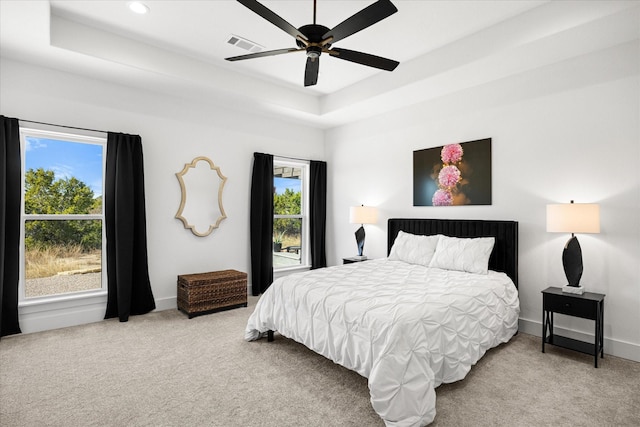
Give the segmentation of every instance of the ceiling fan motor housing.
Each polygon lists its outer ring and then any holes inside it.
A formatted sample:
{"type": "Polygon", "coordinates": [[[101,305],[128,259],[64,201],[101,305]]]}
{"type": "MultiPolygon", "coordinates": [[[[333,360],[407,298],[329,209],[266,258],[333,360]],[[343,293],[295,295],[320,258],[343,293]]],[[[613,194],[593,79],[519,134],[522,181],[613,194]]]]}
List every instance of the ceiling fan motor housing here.
{"type": "Polygon", "coordinates": [[[318,58],[324,49],[330,48],[331,44],[329,43],[322,45],[323,37],[330,29],[322,25],[314,24],[301,26],[298,30],[305,36],[309,43],[309,46],[300,40],[296,40],[297,45],[302,48],[306,48],[307,56],[310,58],[318,58]]]}

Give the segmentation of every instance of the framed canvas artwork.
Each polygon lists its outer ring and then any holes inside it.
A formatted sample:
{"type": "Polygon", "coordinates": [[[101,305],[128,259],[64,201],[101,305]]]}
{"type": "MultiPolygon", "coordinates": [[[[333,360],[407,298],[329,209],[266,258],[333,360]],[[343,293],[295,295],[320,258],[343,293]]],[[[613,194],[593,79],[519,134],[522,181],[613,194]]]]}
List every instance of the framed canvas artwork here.
{"type": "Polygon", "coordinates": [[[491,138],[466,142],[450,144],[438,147],[413,151],[413,172],[414,206],[447,206],[470,205],[491,205],[492,201],[491,185],[491,138]]]}

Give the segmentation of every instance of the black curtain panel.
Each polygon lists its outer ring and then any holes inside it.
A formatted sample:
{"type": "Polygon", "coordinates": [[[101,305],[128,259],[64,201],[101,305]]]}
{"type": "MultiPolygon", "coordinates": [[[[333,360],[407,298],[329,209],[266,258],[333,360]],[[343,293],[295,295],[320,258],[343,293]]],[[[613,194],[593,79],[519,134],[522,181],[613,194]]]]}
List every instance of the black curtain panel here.
{"type": "Polygon", "coordinates": [[[108,300],[105,318],[118,317],[121,322],[126,322],[130,315],[144,314],[155,309],[155,303],[150,284],[148,269],[145,202],[143,159],[141,136],[108,132],[107,142],[105,196],[105,220],[107,244],[107,262],[108,300]]]}
{"type": "Polygon", "coordinates": [[[311,160],[310,165],[310,237],[312,269],[326,267],[325,235],[326,233],[326,198],[327,176],[327,166],[326,162],[311,160]]]}
{"type": "Polygon", "coordinates": [[[18,119],[0,116],[0,337],[8,335],[20,333],[18,314],[19,247],[20,243],[21,171],[19,125],[18,119]]]}
{"type": "Polygon", "coordinates": [[[264,292],[271,284],[273,280],[273,248],[272,244],[273,226],[273,217],[274,213],[273,206],[274,181],[273,172],[273,155],[258,153],[254,153],[254,159],[251,188],[250,225],[250,239],[252,286],[252,294],[256,296],[264,292]]]}

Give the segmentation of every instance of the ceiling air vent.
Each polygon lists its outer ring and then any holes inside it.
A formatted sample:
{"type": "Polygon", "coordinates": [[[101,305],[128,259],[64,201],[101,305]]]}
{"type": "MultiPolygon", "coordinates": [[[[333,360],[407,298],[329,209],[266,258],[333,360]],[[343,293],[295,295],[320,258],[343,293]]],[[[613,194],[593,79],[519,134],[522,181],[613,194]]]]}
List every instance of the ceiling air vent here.
{"type": "Polygon", "coordinates": [[[230,35],[227,41],[228,43],[248,51],[253,53],[262,51],[264,48],[264,46],[259,45],[251,41],[236,35],[230,35]]]}

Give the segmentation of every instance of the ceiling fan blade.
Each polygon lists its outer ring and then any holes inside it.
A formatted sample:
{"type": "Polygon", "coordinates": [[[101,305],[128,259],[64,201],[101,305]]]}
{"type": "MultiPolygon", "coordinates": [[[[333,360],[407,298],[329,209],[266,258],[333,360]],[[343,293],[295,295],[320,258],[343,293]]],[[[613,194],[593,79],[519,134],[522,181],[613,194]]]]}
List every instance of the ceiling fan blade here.
{"type": "Polygon", "coordinates": [[[303,51],[306,49],[286,48],[287,49],[282,49],[267,51],[259,52],[237,56],[226,58],[225,59],[229,61],[235,61],[263,57],[279,55],[294,52],[303,51]]]}
{"type": "Polygon", "coordinates": [[[304,85],[305,87],[314,85],[317,83],[319,71],[319,57],[315,58],[308,57],[307,60],[305,70],[304,85]]]}
{"type": "Polygon", "coordinates": [[[306,41],[306,38],[298,29],[266,7],[257,1],[253,0],[236,0],[240,3],[273,24],[297,39],[300,38],[306,41]]]}
{"type": "Polygon", "coordinates": [[[363,9],[336,26],[325,34],[322,38],[324,40],[332,36],[330,43],[334,43],[364,29],[384,19],[398,11],[396,7],[388,0],[378,0],[377,2],[363,9]]]}
{"type": "Polygon", "coordinates": [[[333,48],[333,49],[326,51],[334,57],[348,61],[384,70],[388,71],[392,71],[399,65],[398,61],[393,60],[361,52],[337,48],[333,48]]]}

